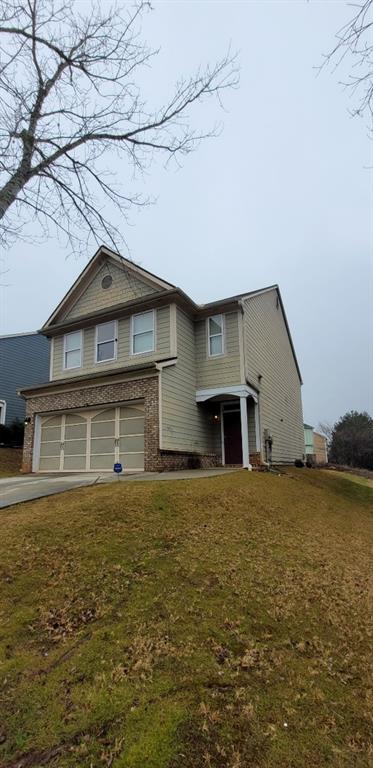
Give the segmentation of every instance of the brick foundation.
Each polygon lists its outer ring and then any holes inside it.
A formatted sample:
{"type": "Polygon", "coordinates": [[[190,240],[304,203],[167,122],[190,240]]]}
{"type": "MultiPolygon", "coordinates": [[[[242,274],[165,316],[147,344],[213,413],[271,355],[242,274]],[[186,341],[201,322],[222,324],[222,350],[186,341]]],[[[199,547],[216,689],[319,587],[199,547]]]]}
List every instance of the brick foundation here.
{"type": "Polygon", "coordinates": [[[158,376],[152,376],[141,379],[87,387],[63,392],[50,393],[28,397],[26,405],[26,417],[30,417],[30,422],[25,429],[22,470],[25,474],[32,471],[32,455],[35,425],[35,416],[46,413],[63,411],[74,408],[78,409],[113,404],[119,402],[143,399],[145,407],[144,448],[144,467],[146,471],[158,471],[197,468],[207,468],[219,466],[221,459],[215,454],[200,454],[160,451],[159,444],[158,376]]]}

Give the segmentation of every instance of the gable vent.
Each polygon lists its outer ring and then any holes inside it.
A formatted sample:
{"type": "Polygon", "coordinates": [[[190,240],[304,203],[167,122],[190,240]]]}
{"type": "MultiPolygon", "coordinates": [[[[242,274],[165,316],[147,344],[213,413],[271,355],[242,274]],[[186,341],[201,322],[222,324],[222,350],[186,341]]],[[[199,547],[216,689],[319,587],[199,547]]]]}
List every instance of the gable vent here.
{"type": "Polygon", "coordinates": [[[113,279],[111,275],[105,275],[102,280],[101,283],[102,288],[104,289],[108,289],[112,285],[113,279]]]}

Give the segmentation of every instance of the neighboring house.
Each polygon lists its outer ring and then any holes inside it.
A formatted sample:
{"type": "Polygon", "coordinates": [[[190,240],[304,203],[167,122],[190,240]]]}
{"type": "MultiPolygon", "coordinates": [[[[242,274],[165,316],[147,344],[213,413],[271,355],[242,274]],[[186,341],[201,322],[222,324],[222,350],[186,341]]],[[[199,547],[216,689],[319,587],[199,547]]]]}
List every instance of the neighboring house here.
{"type": "Polygon", "coordinates": [[[23,420],[25,416],[25,401],[17,395],[17,391],[22,387],[39,384],[47,379],[49,375],[49,340],[38,333],[13,334],[0,337],[0,423],[8,426],[16,420],[23,420]]]}
{"type": "Polygon", "coordinates": [[[273,462],[289,463],[303,456],[304,448],[300,374],[279,290],[275,286],[198,306],[180,289],[101,246],[41,330],[42,334],[51,339],[51,373],[49,382],[23,390],[29,421],[25,434],[23,471],[110,471],[118,460],[128,470],[159,470],[201,466],[234,465],[249,467],[272,454],[273,462]]]}
{"type": "Polygon", "coordinates": [[[304,424],[305,459],[315,465],[326,464],[328,460],[327,445],[327,438],[314,430],[314,428],[308,424],[304,424]]]}
{"type": "Polygon", "coordinates": [[[313,464],[314,460],[314,442],[313,438],[314,430],[313,426],[304,423],[304,432],[305,454],[305,459],[311,461],[313,464]]]}
{"type": "Polygon", "coordinates": [[[317,432],[314,432],[314,444],[315,464],[326,464],[328,461],[327,438],[323,435],[317,432]]]}

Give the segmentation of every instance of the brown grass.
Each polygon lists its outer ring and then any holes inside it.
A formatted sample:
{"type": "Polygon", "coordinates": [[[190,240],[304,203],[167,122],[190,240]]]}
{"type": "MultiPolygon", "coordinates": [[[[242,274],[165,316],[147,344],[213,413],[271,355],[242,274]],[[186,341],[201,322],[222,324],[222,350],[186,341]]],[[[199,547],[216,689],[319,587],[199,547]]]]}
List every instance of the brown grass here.
{"type": "Polygon", "coordinates": [[[0,660],[2,667],[0,706],[3,716],[0,732],[0,766],[30,766],[143,768],[367,768],[372,765],[372,589],[373,491],[322,471],[291,470],[280,476],[240,472],[222,477],[175,482],[133,483],[86,488],[4,510],[0,519],[0,660]]]}
{"type": "Polygon", "coordinates": [[[8,477],[18,475],[20,471],[22,459],[22,449],[14,448],[8,448],[0,447],[0,477],[8,477]]]}

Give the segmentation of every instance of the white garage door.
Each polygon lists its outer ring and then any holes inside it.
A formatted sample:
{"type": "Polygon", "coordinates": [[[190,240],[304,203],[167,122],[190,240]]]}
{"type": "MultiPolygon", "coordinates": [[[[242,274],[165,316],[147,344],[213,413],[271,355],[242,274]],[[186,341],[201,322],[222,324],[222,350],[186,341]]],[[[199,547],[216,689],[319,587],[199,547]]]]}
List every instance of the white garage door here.
{"type": "Polygon", "coordinates": [[[41,426],[39,471],[112,471],[114,463],[119,462],[123,465],[123,470],[144,470],[144,405],[140,403],[66,414],[43,418],[41,426]]]}

